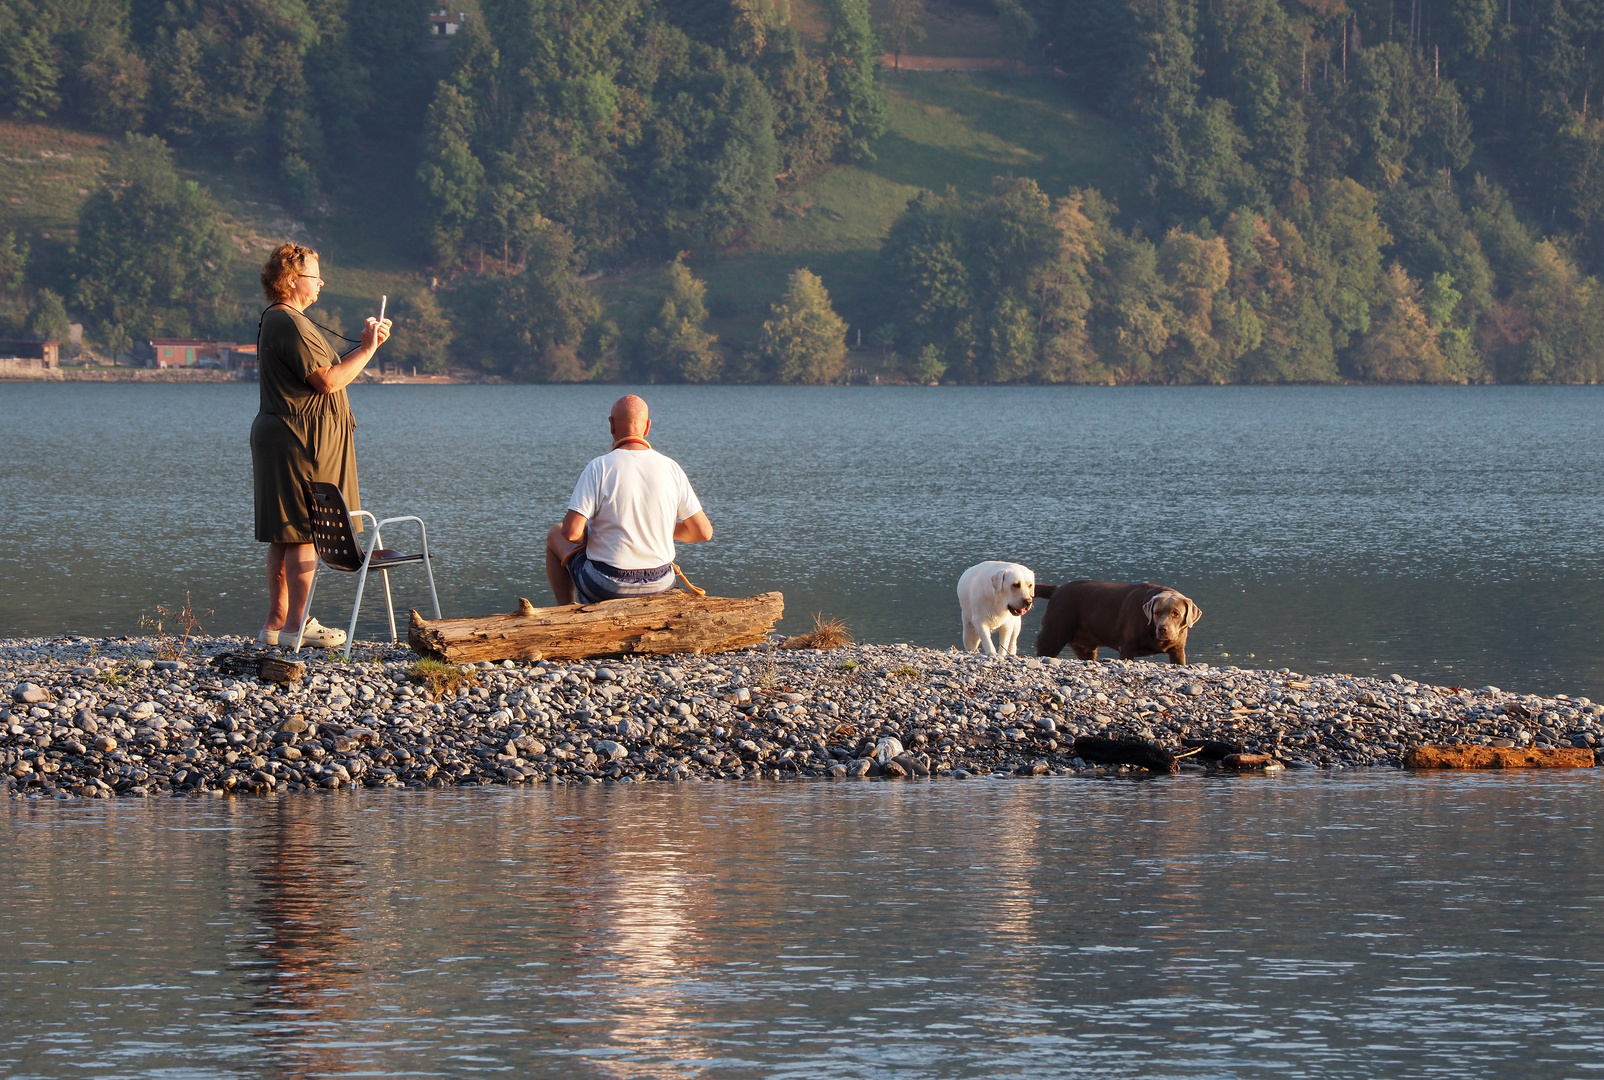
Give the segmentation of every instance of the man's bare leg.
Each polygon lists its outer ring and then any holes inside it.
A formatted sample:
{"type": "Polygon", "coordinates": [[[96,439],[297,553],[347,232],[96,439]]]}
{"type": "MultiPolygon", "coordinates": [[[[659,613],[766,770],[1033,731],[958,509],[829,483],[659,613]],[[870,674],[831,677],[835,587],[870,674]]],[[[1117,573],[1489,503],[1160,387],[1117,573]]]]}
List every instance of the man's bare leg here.
{"type": "Polygon", "coordinates": [[[564,564],[569,555],[582,546],[583,541],[575,542],[563,537],[560,525],[551,527],[548,533],[546,549],[546,573],[557,605],[574,604],[576,599],[572,580],[564,564]]]}

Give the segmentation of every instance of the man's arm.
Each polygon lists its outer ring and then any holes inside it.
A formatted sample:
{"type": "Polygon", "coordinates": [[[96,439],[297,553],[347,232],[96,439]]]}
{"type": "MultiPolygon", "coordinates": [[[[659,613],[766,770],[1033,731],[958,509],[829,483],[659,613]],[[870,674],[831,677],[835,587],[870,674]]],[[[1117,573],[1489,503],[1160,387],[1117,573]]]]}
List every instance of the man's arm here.
{"type": "Polygon", "coordinates": [[[588,518],[574,510],[568,510],[560,526],[561,534],[568,542],[579,543],[585,540],[588,518]]]}
{"type": "Polygon", "coordinates": [[[714,533],[713,527],[705,512],[699,511],[687,519],[676,522],[673,532],[674,541],[680,543],[691,543],[712,540],[714,533]]]}

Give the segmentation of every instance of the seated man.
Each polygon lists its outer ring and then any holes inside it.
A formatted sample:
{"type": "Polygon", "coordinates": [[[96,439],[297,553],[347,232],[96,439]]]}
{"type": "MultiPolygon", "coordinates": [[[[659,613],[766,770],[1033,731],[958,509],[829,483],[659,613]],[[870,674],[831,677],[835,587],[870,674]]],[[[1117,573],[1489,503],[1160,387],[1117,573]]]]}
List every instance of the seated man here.
{"type": "Polygon", "coordinates": [[[612,451],[591,461],[580,475],[562,523],[549,531],[546,553],[547,575],[558,604],[594,603],[609,599],[651,595],[668,591],[674,583],[675,544],[711,540],[714,530],[680,465],[652,449],[646,438],[651,425],[645,400],[630,394],[614,403],[608,419],[614,441],[612,451]]]}

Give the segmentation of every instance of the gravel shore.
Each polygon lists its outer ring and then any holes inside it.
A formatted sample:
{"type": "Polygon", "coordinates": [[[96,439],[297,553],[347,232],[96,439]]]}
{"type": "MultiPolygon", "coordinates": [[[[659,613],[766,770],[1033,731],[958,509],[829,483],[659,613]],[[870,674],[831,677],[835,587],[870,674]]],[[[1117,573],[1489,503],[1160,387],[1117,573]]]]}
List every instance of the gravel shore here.
{"type": "Polygon", "coordinates": [[[71,638],[0,641],[0,789],[13,797],[90,797],[279,792],[319,788],[814,778],[1105,776],[1141,770],[1095,764],[1076,756],[1077,736],[1145,740],[1180,754],[1188,741],[1216,744],[1179,763],[1182,770],[1212,769],[1223,751],[1268,755],[1270,768],[1398,767],[1403,753],[1421,744],[1594,747],[1604,741],[1604,708],[1584,698],[1544,697],[1389,680],[1161,663],[992,657],[900,645],[865,645],[822,651],[758,648],[714,656],[441,668],[450,689],[422,681],[410,650],[381,648],[350,664],[308,650],[303,680],[283,686],[223,674],[211,658],[249,647],[242,638],[193,639],[184,660],[168,659],[170,641],[71,638]]]}

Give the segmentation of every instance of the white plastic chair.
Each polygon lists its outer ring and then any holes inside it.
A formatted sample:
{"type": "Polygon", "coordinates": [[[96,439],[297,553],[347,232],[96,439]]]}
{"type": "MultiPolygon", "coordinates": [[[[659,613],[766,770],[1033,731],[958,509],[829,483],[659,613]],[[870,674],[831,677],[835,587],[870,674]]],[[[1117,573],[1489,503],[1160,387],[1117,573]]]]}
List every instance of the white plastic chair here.
{"type": "Polygon", "coordinates": [[[319,574],[325,565],[333,570],[359,574],[356,595],[344,650],[344,657],[349,660],[367,576],[370,570],[378,570],[383,580],[392,644],[398,640],[388,571],[399,566],[422,564],[426,574],[436,620],[441,617],[424,522],[418,516],[406,515],[379,520],[367,511],[348,512],[338,485],[320,482],[308,483],[308,503],[311,515],[312,532],[318,560],[295,644],[295,652],[301,649],[319,574]],[[414,521],[419,525],[422,553],[408,554],[382,547],[381,531],[384,526],[414,521]],[[372,525],[372,535],[365,548],[356,538],[352,525],[352,517],[366,518],[372,525]]]}

